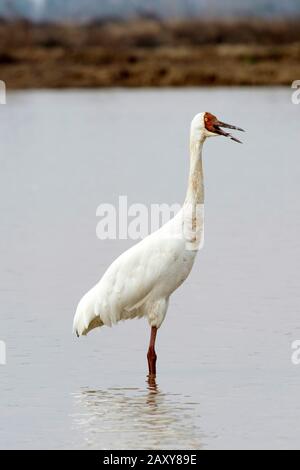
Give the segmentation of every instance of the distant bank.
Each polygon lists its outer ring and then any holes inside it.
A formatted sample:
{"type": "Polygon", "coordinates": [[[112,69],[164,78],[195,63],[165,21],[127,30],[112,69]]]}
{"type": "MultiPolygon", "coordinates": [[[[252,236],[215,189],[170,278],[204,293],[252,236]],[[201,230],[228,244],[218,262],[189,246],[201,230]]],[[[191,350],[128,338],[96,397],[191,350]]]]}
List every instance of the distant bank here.
{"type": "Polygon", "coordinates": [[[290,85],[293,80],[300,79],[300,20],[270,20],[254,19],[242,20],[170,21],[166,22],[150,19],[127,21],[94,22],[81,26],[70,23],[66,25],[44,24],[35,24],[27,21],[9,22],[0,22],[0,79],[5,81],[8,89],[37,88],[70,88],[123,86],[128,87],[200,86],[233,85],[290,85]]]}

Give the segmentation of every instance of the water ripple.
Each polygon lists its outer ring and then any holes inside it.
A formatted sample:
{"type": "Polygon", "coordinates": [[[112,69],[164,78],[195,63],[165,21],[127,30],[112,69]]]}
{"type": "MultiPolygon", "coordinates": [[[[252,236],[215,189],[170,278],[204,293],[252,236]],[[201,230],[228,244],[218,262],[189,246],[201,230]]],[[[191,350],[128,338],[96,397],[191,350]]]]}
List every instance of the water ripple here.
{"type": "Polygon", "coordinates": [[[170,393],[165,393],[159,389],[155,382],[148,383],[148,388],[144,389],[131,388],[112,388],[105,390],[95,390],[83,389],[73,395],[76,411],[72,416],[75,431],[79,431],[82,439],[81,443],[76,443],[77,447],[92,449],[188,449],[199,449],[203,447],[203,436],[196,423],[196,418],[199,411],[199,404],[190,402],[189,397],[170,393]]]}

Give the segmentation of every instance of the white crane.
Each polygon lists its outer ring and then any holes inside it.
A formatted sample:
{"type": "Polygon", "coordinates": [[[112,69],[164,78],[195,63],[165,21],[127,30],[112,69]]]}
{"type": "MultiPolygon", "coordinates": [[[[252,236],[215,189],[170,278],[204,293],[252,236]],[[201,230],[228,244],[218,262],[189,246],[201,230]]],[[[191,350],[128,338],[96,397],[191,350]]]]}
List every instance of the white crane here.
{"type": "Polygon", "coordinates": [[[228,137],[237,142],[241,142],[221,128],[227,128],[242,131],[242,129],[221,122],[213,115],[209,113],[200,113],[195,116],[191,124],[190,141],[190,169],[187,193],[185,201],[181,209],[174,218],[118,257],[107,270],[97,285],[84,295],[78,305],[74,320],[74,331],[78,336],[85,335],[93,329],[104,325],[111,326],[122,320],[147,316],[151,329],[151,337],[147,356],[150,377],[156,377],[156,362],[155,343],[157,331],[163,322],[168,308],[170,295],[185,281],[192,269],[198,250],[203,246],[204,234],[204,186],[202,160],[202,148],[207,137],[222,135],[228,137]]]}

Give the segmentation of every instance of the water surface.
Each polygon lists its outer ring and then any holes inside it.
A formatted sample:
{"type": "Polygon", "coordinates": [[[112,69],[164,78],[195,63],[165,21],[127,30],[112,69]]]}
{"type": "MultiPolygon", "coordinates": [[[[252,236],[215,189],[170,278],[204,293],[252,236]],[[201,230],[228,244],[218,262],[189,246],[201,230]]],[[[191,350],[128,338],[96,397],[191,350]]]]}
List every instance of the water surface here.
{"type": "Polygon", "coordinates": [[[300,216],[299,107],[291,104],[289,89],[239,89],[156,91],[21,92],[9,94],[7,106],[0,106],[0,213],[1,304],[0,339],[7,342],[8,364],[0,367],[0,448],[6,448],[165,449],[260,448],[299,448],[300,422],[300,367],[291,363],[291,343],[300,337],[299,309],[300,216]],[[146,352],[150,330],[145,320],[126,322],[112,329],[104,328],[79,341],[70,333],[74,311],[80,296],[95,283],[113,259],[132,244],[131,240],[101,241],[96,238],[96,208],[103,202],[117,203],[119,195],[127,195],[129,203],[176,203],[184,199],[188,170],[188,127],[194,113],[206,110],[216,113],[221,119],[246,128],[243,146],[221,138],[211,139],[205,144],[206,222],[206,242],[188,281],[172,298],[167,318],[158,335],[158,377],[156,387],[146,382],[146,352]]]}

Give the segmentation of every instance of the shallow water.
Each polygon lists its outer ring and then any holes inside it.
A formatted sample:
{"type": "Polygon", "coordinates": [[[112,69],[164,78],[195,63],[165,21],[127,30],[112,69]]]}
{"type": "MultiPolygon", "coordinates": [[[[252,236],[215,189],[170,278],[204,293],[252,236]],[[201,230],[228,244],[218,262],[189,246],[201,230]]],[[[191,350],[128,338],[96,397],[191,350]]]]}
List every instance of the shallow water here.
{"type": "Polygon", "coordinates": [[[299,148],[299,106],[291,105],[290,89],[254,89],[242,89],[137,91],[23,92],[9,94],[7,106],[0,106],[0,212],[1,305],[0,338],[7,343],[7,366],[0,366],[0,448],[14,448],[177,449],[248,448],[300,448],[300,366],[291,364],[292,342],[300,338],[300,305],[299,282],[300,241],[299,192],[300,169],[299,148]],[[104,328],[79,341],[70,334],[74,310],[81,295],[96,282],[112,260],[134,242],[125,240],[99,241],[96,236],[96,208],[103,202],[116,203],[119,195],[127,195],[129,203],[172,203],[183,201],[188,171],[188,130],[191,116],[207,109],[224,120],[246,128],[243,147],[222,138],[209,140],[205,146],[206,216],[206,240],[189,280],[172,298],[167,317],[158,335],[158,377],[156,386],[146,383],[146,352],[150,330],[145,320],[126,322],[112,329],[104,328]]]}

